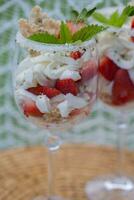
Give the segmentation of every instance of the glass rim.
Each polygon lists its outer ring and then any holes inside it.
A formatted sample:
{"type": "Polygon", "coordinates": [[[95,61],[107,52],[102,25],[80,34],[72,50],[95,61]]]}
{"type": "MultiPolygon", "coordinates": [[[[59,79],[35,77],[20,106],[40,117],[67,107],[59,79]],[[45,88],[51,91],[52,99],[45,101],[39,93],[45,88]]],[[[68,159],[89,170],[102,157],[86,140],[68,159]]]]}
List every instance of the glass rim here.
{"type": "Polygon", "coordinates": [[[52,51],[50,52],[55,51],[72,51],[76,50],[80,48],[89,47],[95,44],[96,44],[96,39],[94,38],[91,39],[83,42],[80,44],[68,44],[70,43],[64,44],[51,44],[43,43],[35,41],[29,40],[31,39],[25,38],[19,31],[16,35],[16,41],[21,47],[28,48],[38,51],[52,51]]]}

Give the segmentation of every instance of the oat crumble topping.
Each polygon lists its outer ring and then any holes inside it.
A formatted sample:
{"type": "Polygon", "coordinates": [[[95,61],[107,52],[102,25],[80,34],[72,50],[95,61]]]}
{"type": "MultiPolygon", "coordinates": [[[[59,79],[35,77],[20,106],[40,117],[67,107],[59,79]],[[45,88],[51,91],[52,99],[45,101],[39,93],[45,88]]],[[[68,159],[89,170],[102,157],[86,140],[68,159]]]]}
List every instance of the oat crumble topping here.
{"type": "Polygon", "coordinates": [[[19,25],[20,29],[21,32],[24,37],[28,37],[35,33],[44,32],[49,32],[47,33],[51,34],[58,36],[59,35],[60,27],[61,22],[59,20],[55,20],[51,18],[45,13],[44,14],[39,6],[35,6],[32,10],[30,16],[28,20],[24,19],[20,19],[19,21],[19,25]]]}

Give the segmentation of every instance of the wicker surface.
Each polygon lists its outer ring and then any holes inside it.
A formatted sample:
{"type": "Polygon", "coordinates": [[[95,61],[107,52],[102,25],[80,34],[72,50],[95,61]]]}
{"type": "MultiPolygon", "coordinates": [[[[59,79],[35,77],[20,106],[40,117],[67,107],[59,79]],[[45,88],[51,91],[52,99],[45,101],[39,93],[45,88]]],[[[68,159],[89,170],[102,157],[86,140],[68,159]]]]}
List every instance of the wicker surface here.
{"type": "MultiPolygon", "coordinates": [[[[31,148],[17,149],[5,151],[1,151],[0,156],[0,200],[32,200],[34,196],[40,195],[47,194],[47,151],[42,147],[33,147],[31,148]]],[[[75,200],[82,200],[86,199],[84,192],[84,187],[86,182],[99,175],[105,174],[115,170],[116,154],[113,150],[109,148],[88,146],[86,145],[70,145],[63,147],[57,155],[57,161],[56,165],[57,169],[57,175],[56,189],[58,193],[65,197],[75,200]]],[[[126,171],[134,175],[134,153],[130,152],[127,155],[126,171]]]]}

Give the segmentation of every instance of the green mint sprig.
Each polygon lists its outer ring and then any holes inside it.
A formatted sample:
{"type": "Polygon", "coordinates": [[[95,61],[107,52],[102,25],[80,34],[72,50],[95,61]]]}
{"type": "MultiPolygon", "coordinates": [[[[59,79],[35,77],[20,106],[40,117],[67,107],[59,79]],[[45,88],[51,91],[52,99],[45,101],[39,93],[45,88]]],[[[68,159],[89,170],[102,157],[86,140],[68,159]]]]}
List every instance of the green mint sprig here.
{"type": "Polygon", "coordinates": [[[54,35],[49,34],[48,32],[40,33],[36,33],[27,38],[28,39],[39,42],[43,43],[54,44],[61,44],[72,43],[83,42],[92,38],[100,32],[106,29],[104,26],[94,25],[89,25],[85,26],[78,31],[73,34],[71,32],[68,27],[66,23],[62,22],[61,21],[60,32],[60,37],[58,38],[54,35]]]}
{"type": "Polygon", "coordinates": [[[75,42],[81,40],[83,42],[90,39],[94,36],[98,34],[100,32],[106,29],[104,26],[94,25],[89,25],[87,26],[86,26],[81,29],[75,33],[73,34],[72,38],[73,42],[75,42]]]}
{"type": "Polygon", "coordinates": [[[82,9],[82,11],[80,13],[76,10],[72,10],[71,13],[72,17],[71,21],[74,21],[72,22],[77,23],[82,22],[87,23],[87,19],[95,12],[96,8],[95,6],[93,9],[87,10],[86,8],[82,9]]]}
{"type": "Polygon", "coordinates": [[[134,14],[134,6],[128,6],[124,8],[121,14],[119,14],[119,12],[117,10],[114,12],[108,17],[107,17],[104,15],[98,12],[93,13],[93,18],[97,20],[99,22],[103,24],[116,27],[120,28],[121,27],[125,24],[129,17],[133,16],[134,14]]]}

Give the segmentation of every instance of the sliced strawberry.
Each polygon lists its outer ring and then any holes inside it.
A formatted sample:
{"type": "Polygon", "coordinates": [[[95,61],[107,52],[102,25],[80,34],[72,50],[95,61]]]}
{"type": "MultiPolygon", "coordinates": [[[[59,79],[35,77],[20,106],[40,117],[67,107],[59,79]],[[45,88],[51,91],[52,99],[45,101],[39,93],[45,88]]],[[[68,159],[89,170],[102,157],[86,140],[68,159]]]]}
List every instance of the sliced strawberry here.
{"type": "Polygon", "coordinates": [[[41,95],[41,94],[45,95],[49,98],[51,98],[60,94],[62,93],[58,90],[54,88],[50,88],[45,86],[36,86],[38,87],[33,87],[28,89],[28,91],[36,95],[41,95]]]}
{"type": "Polygon", "coordinates": [[[82,53],[78,51],[75,51],[70,53],[70,57],[76,60],[80,58],[81,58],[82,54],[82,53]]]}
{"type": "Polygon", "coordinates": [[[74,95],[77,95],[78,93],[78,89],[76,83],[75,84],[74,80],[70,79],[65,79],[63,80],[57,80],[56,84],[56,88],[62,92],[64,94],[70,93],[74,95]]]}
{"type": "MultiPolygon", "coordinates": [[[[133,17],[131,24],[131,28],[134,29],[134,19],[133,17]]],[[[132,35],[131,39],[133,43],[134,41],[134,37],[132,35]]]]}
{"type": "Polygon", "coordinates": [[[85,24],[83,22],[75,23],[71,21],[67,21],[67,25],[72,34],[73,34],[85,26],[85,24]]]}
{"type": "Polygon", "coordinates": [[[129,75],[127,70],[119,69],[115,76],[115,79],[112,90],[113,102],[113,104],[117,105],[121,105],[128,102],[132,100],[134,100],[134,86],[131,80],[130,79],[129,75]]]}
{"type": "Polygon", "coordinates": [[[134,19],[133,17],[131,24],[131,27],[133,30],[134,26],[134,19]]]}
{"type": "Polygon", "coordinates": [[[28,100],[24,102],[23,105],[23,111],[25,115],[25,116],[30,117],[28,116],[40,117],[44,114],[40,112],[36,105],[34,101],[30,100],[28,100]]]}
{"type": "Polygon", "coordinates": [[[26,89],[31,93],[36,95],[40,95],[43,94],[43,88],[45,87],[38,85],[37,87],[33,87],[26,89]]]}
{"type": "Polygon", "coordinates": [[[94,77],[97,73],[97,67],[96,63],[92,60],[85,62],[84,65],[83,64],[81,71],[80,69],[81,80],[83,81],[87,81],[94,77]]]}
{"type": "Polygon", "coordinates": [[[103,57],[100,61],[99,67],[99,71],[106,79],[110,81],[114,80],[115,75],[116,73],[119,69],[119,67],[111,60],[107,57],[103,57]]]}
{"type": "Polygon", "coordinates": [[[44,94],[49,98],[52,98],[60,94],[61,94],[61,92],[55,88],[52,88],[44,87],[44,92],[43,90],[44,94]]]}

